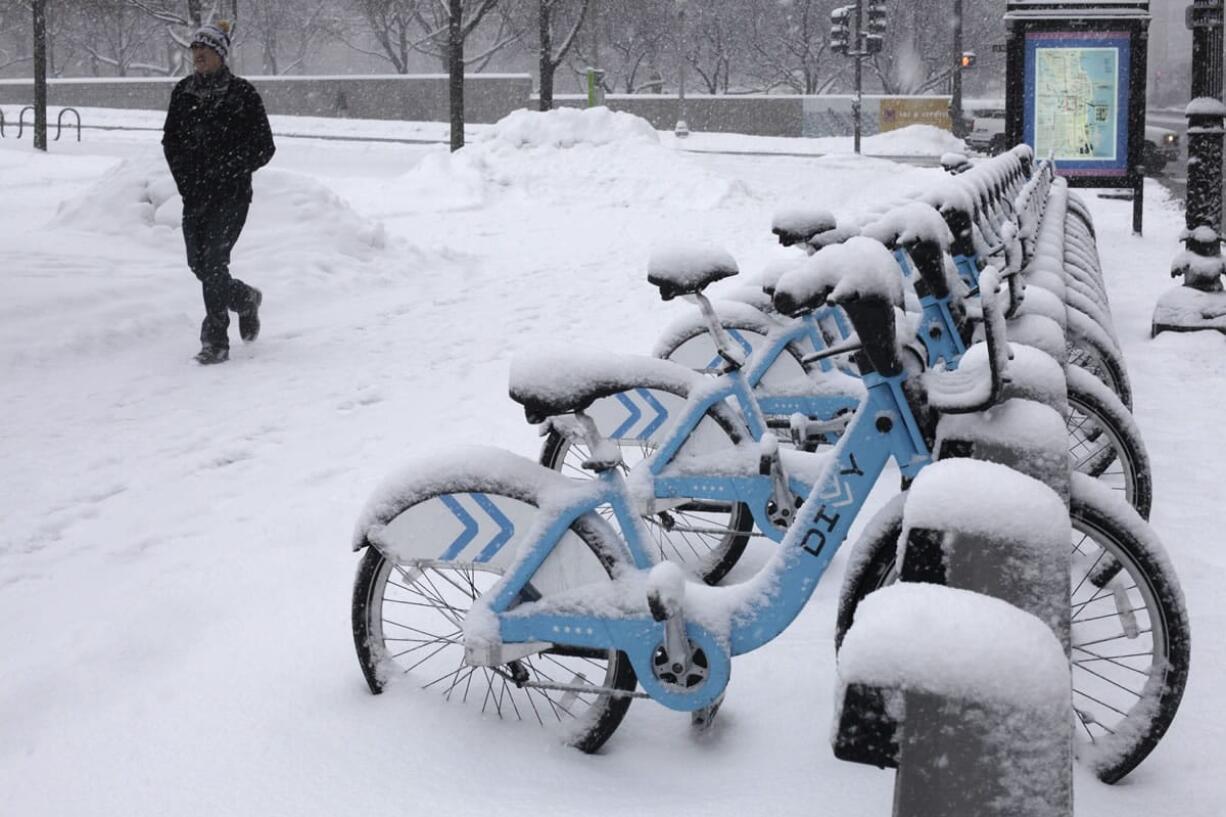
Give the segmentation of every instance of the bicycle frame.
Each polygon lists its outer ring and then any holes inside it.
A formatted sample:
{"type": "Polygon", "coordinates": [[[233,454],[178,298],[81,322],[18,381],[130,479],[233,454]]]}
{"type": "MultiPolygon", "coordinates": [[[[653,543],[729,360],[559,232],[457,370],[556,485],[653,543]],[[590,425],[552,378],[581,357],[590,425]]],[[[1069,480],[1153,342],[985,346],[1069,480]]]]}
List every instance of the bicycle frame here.
{"type": "MultiPolygon", "coordinates": [[[[889,377],[865,373],[866,396],[835,449],[825,456],[825,464],[772,559],[750,582],[726,588],[694,588],[708,602],[700,621],[687,620],[685,630],[692,644],[706,655],[708,679],[692,689],[680,689],[655,677],[651,658],[664,638],[664,625],[647,615],[643,582],[630,580],[656,565],[628,484],[616,468],[601,473],[590,491],[552,510],[523,543],[517,559],[495,586],[475,604],[469,621],[497,621],[497,638],[484,631],[465,641],[472,662],[488,665],[507,661],[504,645],[520,644],[529,652],[543,644],[625,652],[649,695],[667,707],[690,712],[712,704],[721,695],[729,677],[731,656],[752,651],[782,633],[804,607],[889,460],[894,459],[905,477],[913,477],[931,458],[902,389],[906,374],[889,377]],[[547,598],[512,607],[574,521],[592,509],[610,507],[623,533],[630,570],[608,585],[613,598],[600,599],[587,592],[581,597],[547,598]]],[[[650,466],[658,484],[692,498],[726,499],[770,495],[770,477],[759,474],[660,476],[690,429],[654,455],[650,466]]],[[[733,371],[722,386],[691,402],[681,427],[696,425],[712,404],[729,396],[750,397],[743,377],[733,371]]]]}

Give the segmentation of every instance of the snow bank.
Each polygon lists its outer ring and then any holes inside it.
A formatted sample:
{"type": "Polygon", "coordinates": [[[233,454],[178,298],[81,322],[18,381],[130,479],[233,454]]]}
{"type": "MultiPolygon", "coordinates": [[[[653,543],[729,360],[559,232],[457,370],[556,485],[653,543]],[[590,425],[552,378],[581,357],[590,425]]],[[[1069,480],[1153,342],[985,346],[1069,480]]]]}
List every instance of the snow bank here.
{"type": "MultiPolygon", "coordinates": [[[[383,225],[364,218],[324,184],[311,177],[272,168],[260,170],[254,177],[254,202],[234,259],[234,271],[240,275],[244,266],[265,271],[283,270],[287,276],[300,277],[306,272],[327,275],[352,268],[354,262],[371,262],[390,246],[383,225]]],[[[166,164],[160,157],[144,156],[119,162],[81,196],[61,202],[50,229],[70,229],[110,236],[166,250],[173,248],[176,257],[182,257],[181,229],[183,205],[166,164]]]]}
{"type": "Polygon", "coordinates": [[[453,154],[441,148],[399,179],[411,210],[422,211],[471,209],[485,206],[507,197],[564,205],[576,202],[611,207],[654,204],[700,210],[717,208],[749,196],[747,187],[739,180],[722,177],[704,168],[700,160],[662,146],[657,133],[642,118],[601,108],[583,109],[560,109],[547,112],[514,111],[474,142],[453,154]]]}
{"type": "Polygon", "coordinates": [[[660,142],[658,134],[646,120],[631,114],[612,111],[605,106],[585,109],[561,108],[543,113],[526,110],[514,111],[494,125],[491,131],[481,137],[483,143],[502,143],[511,147],[523,149],[547,147],[558,148],[570,148],[580,145],[600,145],[640,142],[657,146],[660,142]]]}
{"type": "Polygon", "coordinates": [[[868,137],[863,140],[863,149],[865,153],[888,156],[938,156],[952,152],[965,153],[967,149],[964,142],[948,131],[931,125],[912,125],[906,127],[868,137]]]}

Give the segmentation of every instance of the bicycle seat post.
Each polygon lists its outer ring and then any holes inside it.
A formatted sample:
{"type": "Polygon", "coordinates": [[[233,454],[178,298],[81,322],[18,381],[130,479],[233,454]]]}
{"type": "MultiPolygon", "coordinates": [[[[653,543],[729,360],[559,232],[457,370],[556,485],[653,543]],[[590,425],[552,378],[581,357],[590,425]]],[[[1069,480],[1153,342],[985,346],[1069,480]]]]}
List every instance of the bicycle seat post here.
{"type": "Polygon", "coordinates": [[[737,370],[744,366],[746,359],[742,351],[733,344],[716,313],[710,301],[703,292],[699,291],[693,294],[701,310],[711,336],[714,340],[718,356],[724,361],[726,366],[725,371],[737,370]]]}
{"type": "Polygon", "coordinates": [[[613,470],[623,464],[620,447],[601,434],[594,421],[583,410],[579,409],[573,412],[583,439],[590,453],[589,458],[582,463],[583,468],[598,474],[613,470]]]}

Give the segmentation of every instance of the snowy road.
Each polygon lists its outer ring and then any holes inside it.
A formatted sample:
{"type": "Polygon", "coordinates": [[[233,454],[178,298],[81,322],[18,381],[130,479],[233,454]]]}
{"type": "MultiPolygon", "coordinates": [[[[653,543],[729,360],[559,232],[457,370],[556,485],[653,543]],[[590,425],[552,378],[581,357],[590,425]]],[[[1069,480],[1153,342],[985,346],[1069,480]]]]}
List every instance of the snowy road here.
{"type": "MultiPolygon", "coordinates": [[[[651,245],[673,238],[721,243],[751,272],[775,256],[768,225],[775,206],[808,199],[844,213],[933,179],[940,171],[847,156],[816,159],[680,155],[664,147],[616,143],[549,151],[488,151],[457,159],[431,147],[284,140],[270,168],[258,174],[251,221],[235,253],[234,273],[265,290],[264,335],[222,367],[192,365],[200,308],[198,287],[183,262],[176,207],[154,134],[106,132],[32,156],[27,143],[0,142],[0,229],[5,297],[0,302],[0,519],[0,788],[13,815],[649,814],[888,814],[893,775],[834,761],[826,744],[833,704],[832,624],[839,560],[796,625],[769,647],[739,660],[714,732],[696,741],[685,717],[641,701],[602,755],[589,758],[555,744],[531,724],[504,723],[411,691],[370,697],[354,661],[348,615],[354,558],[347,546],[354,518],[371,486],[408,456],[457,443],[494,443],[531,455],[539,442],[505,392],[508,360],[517,351],[559,342],[646,353],[660,328],[686,306],[660,303],[644,272],[651,245]]],[[[1217,334],[1147,338],[1151,306],[1164,287],[1182,218],[1150,184],[1144,241],[1128,235],[1130,203],[1092,199],[1117,327],[1131,367],[1138,419],[1154,463],[1156,525],[1183,579],[1194,631],[1192,674],[1182,712],[1161,747],[1125,784],[1109,789],[1078,772],[1078,814],[1211,816],[1220,813],[1226,740],[1218,678],[1226,665],[1218,592],[1226,571],[1219,539],[1225,469],[1219,407],[1226,401],[1226,339],[1217,334]]]]}

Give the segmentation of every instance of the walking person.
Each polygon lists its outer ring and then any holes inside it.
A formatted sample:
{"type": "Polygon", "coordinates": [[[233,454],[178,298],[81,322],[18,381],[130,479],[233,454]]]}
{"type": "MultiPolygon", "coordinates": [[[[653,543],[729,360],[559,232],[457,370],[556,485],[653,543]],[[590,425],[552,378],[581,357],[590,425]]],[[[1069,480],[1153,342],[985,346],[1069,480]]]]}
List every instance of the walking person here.
{"type": "Polygon", "coordinates": [[[223,21],[201,27],[193,36],[191,48],[195,72],[178,83],[172,93],[162,141],[165,155],[183,202],[182,225],[189,267],[201,283],[206,314],[200,332],[202,348],[195,358],[201,365],[228,361],[230,310],[238,314],[240,335],[247,343],[256,339],[260,330],[259,310],[262,300],[261,291],[229,276],[230,253],[245,223],[252,197],[252,173],[269,162],[276,149],[262,100],[252,84],[230,72],[225,62],[230,50],[230,25],[223,21]]]}

